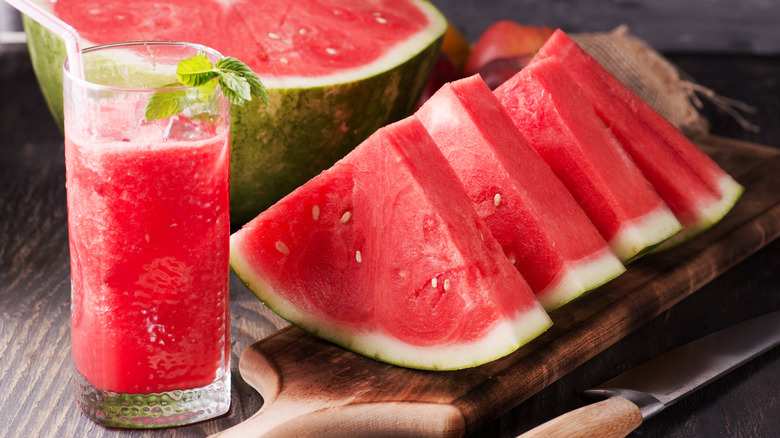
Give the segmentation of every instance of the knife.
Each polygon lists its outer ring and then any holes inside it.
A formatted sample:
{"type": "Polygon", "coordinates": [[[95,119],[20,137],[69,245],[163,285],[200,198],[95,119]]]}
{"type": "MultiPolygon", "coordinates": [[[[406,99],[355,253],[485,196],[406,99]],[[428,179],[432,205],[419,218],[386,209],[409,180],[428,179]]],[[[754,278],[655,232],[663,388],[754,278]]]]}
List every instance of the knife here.
{"type": "Polygon", "coordinates": [[[546,437],[624,437],[648,419],[687,395],[754,358],[780,344],[780,310],[746,321],[703,337],[670,351],[627,371],[595,388],[584,391],[587,397],[603,400],[564,414],[523,434],[519,438],[546,437]]]}

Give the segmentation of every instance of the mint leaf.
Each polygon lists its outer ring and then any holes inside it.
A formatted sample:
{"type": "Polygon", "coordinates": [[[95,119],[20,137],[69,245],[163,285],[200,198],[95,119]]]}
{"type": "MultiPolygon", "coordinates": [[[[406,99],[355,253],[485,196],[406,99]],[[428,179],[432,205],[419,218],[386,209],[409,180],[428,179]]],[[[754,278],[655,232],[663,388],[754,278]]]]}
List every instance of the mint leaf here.
{"type": "Polygon", "coordinates": [[[222,57],[214,67],[202,51],[195,56],[180,61],[177,66],[177,75],[179,83],[166,85],[150,97],[145,109],[145,117],[147,121],[169,117],[183,111],[189,106],[199,102],[207,101],[216,91],[217,82],[231,104],[242,105],[251,100],[253,95],[258,96],[268,105],[270,102],[267,90],[254,72],[242,62],[232,57],[222,57]],[[197,93],[189,93],[185,90],[165,90],[169,88],[178,86],[197,87],[197,93]]]}
{"type": "Polygon", "coordinates": [[[198,101],[203,102],[207,101],[210,97],[214,95],[218,84],[218,80],[210,80],[204,84],[197,87],[198,101]]]}
{"type": "Polygon", "coordinates": [[[251,88],[249,82],[243,77],[235,73],[227,71],[224,71],[220,73],[219,81],[223,92],[233,104],[243,105],[252,98],[251,93],[251,88]]]}
{"type": "Polygon", "coordinates": [[[210,61],[204,55],[196,55],[196,56],[180,61],[177,67],[177,75],[181,83],[189,87],[197,87],[211,80],[219,75],[210,61]]]}
{"type": "MultiPolygon", "coordinates": [[[[179,89],[177,90],[160,91],[152,94],[145,108],[145,118],[147,121],[152,120],[166,118],[179,113],[183,111],[186,105],[187,95],[186,90],[179,89]]],[[[174,86],[180,86],[180,84],[171,84],[174,86]]],[[[170,85],[164,87],[170,87],[170,85]]]]}
{"type": "Polygon", "coordinates": [[[270,104],[269,96],[266,89],[258,77],[251,69],[238,59],[231,57],[223,57],[217,62],[216,67],[220,72],[234,72],[247,80],[249,84],[251,93],[252,95],[259,96],[266,104],[270,104]]]}

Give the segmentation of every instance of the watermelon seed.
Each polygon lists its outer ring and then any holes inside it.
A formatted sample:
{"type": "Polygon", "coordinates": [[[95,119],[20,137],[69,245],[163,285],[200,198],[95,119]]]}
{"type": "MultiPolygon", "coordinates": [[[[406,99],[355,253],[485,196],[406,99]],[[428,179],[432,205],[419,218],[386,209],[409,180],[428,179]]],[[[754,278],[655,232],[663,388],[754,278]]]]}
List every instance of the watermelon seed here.
{"type": "Polygon", "coordinates": [[[509,260],[514,266],[516,263],[516,258],[514,256],[510,256],[509,259],[509,260]]]}
{"type": "Polygon", "coordinates": [[[331,55],[334,55],[338,52],[334,49],[329,47],[325,49],[327,53],[331,55]]]}
{"type": "Polygon", "coordinates": [[[298,32],[301,35],[305,35],[307,32],[308,31],[304,28],[300,28],[298,32]]]}
{"type": "Polygon", "coordinates": [[[447,291],[449,290],[450,286],[450,281],[449,279],[445,279],[443,286],[444,290],[447,291]]]}
{"type": "Polygon", "coordinates": [[[401,278],[407,278],[408,274],[408,272],[404,270],[400,270],[398,274],[401,278]]]}
{"type": "Polygon", "coordinates": [[[497,207],[498,207],[501,202],[501,195],[498,193],[496,193],[494,197],[494,206],[497,207]]]}
{"type": "Polygon", "coordinates": [[[437,278],[435,276],[433,279],[432,277],[431,284],[432,288],[437,288],[438,284],[437,278]]]}
{"type": "Polygon", "coordinates": [[[316,204],[312,209],[312,216],[315,221],[318,220],[320,212],[320,210],[318,206],[316,204]]]}
{"type": "Polygon", "coordinates": [[[340,220],[340,223],[344,224],[349,221],[351,217],[351,213],[350,211],[346,211],[343,215],[340,220]]]}
{"type": "Polygon", "coordinates": [[[275,245],[276,249],[281,253],[285,255],[289,255],[289,250],[287,246],[282,242],[281,241],[277,241],[275,245]]]}
{"type": "Polygon", "coordinates": [[[281,38],[279,34],[271,32],[269,32],[268,35],[269,38],[279,40],[281,38]]]}
{"type": "Polygon", "coordinates": [[[356,261],[359,263],[363,262],[362,261],[362,256],[360,250],[356,251],[356,261]]]}
{"type": "Polygon", "coordinates": [[[378,16],[374,19],[376,19],[376,21],[382,24],[383,24],[387,23],[387,19],[383,18],[385,17],[378,16]]]}

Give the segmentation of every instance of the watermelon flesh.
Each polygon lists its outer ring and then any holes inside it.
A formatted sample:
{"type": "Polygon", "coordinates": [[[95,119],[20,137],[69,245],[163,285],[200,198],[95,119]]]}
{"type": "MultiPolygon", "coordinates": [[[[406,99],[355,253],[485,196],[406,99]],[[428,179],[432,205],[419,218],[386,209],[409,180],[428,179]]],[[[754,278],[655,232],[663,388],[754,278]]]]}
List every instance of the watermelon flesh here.
{"type": "MultiPolygon", "coordinates": [[[[269,86],[286,88],[352,81],[366,76],[358,70],[369,68],[385,59],[388,51],[399,50],[409,37],[427,30],[431,19],[421,3],[408,1],[373,0],[287,1],[284,5],[271,1],[242,0],[185,2],[185,6],[174,0],[134,0],[130,2],[118,2],[86,0],[57,0],[52,6],[56,15],[79,31],[81,37],[96,44],[104,44],[120,41],[151,40],[196,41],[223,53],[240,59],[252,68],[269,86]],[[356,43],[357,35],[362,41],[356,43]]],[[[387,68],[377,67],[374,72],[381,72],[387,68]]]]}
{"type": "Polygon", "coordinates": [[[507,110],[515,124],[571,192],[621,260],[627,262],[680,232],[681,226],[669,208],[656,193],[637,167],[597,116],[592,106],[556,59],[551,58],[530,64],[494,91],[496,95],[507,110]]]}
{"type": "Polygon", "coordinates": [[[551,57],[556,57],[592,104],[601,119],[610,129],[684,227],[683,231],[662,246],[668,247],[691,238],[715,224],[731,209],[743,192],[743,187],[724,171],[676,128],[609,72],[562,31],[558,29],[539,51],[532,62],[538,62],[551,57]]]}
{"type": "Polygon", "coordinates": [[[231,236],[231,265],[236,274],[267,306],[303,329],[366,356],[408,367],[424,369],[456,369],[478,365],[508,354],[547,329],[552,322],[526,282],[508,260],[484,223],[477,215],[459,180],[421,123],[412,116],[377,131],[343,159],[287,196],[231,236]]]}
{"type": "Polygon", "coordinates": [[[621,274],[625,268],[568,190],[533,148],[522,137],[501,104],[479,75],[475,75],[443,86],[417,111],[416,116],[420,119],[460,178],[479,215],[486,223],[506,254],[529,284],[546,310],[550,311],[621,274]]]}

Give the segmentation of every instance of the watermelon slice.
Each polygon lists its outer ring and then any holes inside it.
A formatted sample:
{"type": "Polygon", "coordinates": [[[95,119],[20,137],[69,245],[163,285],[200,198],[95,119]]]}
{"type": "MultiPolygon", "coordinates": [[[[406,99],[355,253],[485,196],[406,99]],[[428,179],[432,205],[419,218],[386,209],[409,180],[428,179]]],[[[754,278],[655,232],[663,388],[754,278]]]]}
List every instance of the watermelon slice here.
{"type": "Polygon", "coordinates": [[[530,64],[494,91],[496,95],[508,111],[515,124],[568,188],[621,260],[628,261],[659,244],[680,231],[681,226],[669,208],[654,191],[652,187],[596,114],[593,108],[557,60],[552,58],[530,64]]]}
{"type": "Polygon", "coordinates": [[[476,75],[443,86],[416,113],[462,181],[479,215],[486,223],[507,255],[530,285],[545,308],[550,311],[621,274],[625,268],[573,197],[550,168],[520,134],[502,105],[480,77],[476,75]]]}
{"type": "Polygon", "coordinates": [[[552,322],[525,281],[505,256],[483,221],[478,217],[458,178],[420,122],[413,116],[379,130],[340,161],[275,204],[231,236],[231,266],[250,290],[280,315],[305,330],[364,355],[394,364],[421,369],[456,369],[478,365],[510,353],[548,328],[552,322]]]}
{"type": "Polygon", "coordinates": [[[744,188],[724,171],[676,128],[610,73],[562,31],[558,29],[534,57],[534,63],[550,57],[557,57],[591,103],[602,120],[611,130],[657,192],[673,211],[685,229],[662,246],[668,247],[691,238],[712,226],[725,216],[742,194],[744,188]]]}
{"type": "MultiPolygon", "coordinates": [[[[243,107],[233,106],[231,138],[231,222],[242,224],[339,159],[380,127],[409,115],[413,110],[434,65],[447,25],[446,20],[431,3],[423,0],[302,0],[290,1],[208,0],[195,2],[178,0],[136,0],[132,1],[90,0],[34,0],[77,30],[83,38],[82,47],[124,41],[151,40],[188,41],[203,44],[247,63],[269,88],[271,103],[268,107],[257,98],[243,107]]],[[[45,97],[60,125],[62,120],[61,73],[65,45],[43,27],[25,17],[24,22],[34,68],[45,97]]]]}

